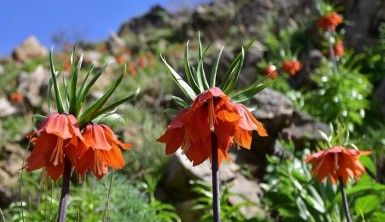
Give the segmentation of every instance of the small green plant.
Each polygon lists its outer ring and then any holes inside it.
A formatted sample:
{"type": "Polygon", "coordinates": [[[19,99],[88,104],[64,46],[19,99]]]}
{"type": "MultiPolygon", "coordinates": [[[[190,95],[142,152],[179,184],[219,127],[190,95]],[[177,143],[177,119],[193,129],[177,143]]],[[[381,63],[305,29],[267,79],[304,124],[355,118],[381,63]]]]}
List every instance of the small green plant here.
{"type": "Polygon", "coordinates": [[[313,79],[317,85],[317,89],[306,93],[305,98],[305,109],[313,115],[323,121],[328,122],[334,122],[339,121],[348,124],[362,124],[365,116],[365,109],[369,107],[369,102],[367,98],[371,92],[372,86],[368,79],[356,69],[352,69],[345,63],[340,64],[337,72],[333,69],[333,64],[329,61],[324,60],[321,65],[316,71],[313,77],[313,79]]]}
{"type": "MultiPolygon", "coordinates": [[[[262,219],[254,218],[256,219],[248,219],[241,213],[240,209],[243,207],[252,205],[253,203],[246,198],[240,195],[230,192],[231,184],[232,183],[223,184],[221,195],[221,220],[224,222],[241,222],[250,221],[248,222],[257,221],[262,221],[262,219]],[[240,197],[243,201],[241,203],[233,205],[229,204],[229,199],[234,196],[240,197]]],[[[212,197],[211,186],[204,182],[200,181],[193,181],[193,191],[199,196],[193,200],[193,210],[197,211],[202,212],[202,217],[201,215],[200,221],[205,222],[209,222],[213,220],[213,216],[210,207],[212,204],[212,197]]]]}

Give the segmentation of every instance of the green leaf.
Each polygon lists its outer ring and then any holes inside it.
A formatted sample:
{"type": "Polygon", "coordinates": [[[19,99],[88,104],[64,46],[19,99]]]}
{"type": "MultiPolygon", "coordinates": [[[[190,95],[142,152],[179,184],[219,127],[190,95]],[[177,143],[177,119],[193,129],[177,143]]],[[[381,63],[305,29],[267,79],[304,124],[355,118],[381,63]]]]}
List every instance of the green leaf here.
{"type": "Polygon", "coordinates": [[[167,108],[163,111],[165,115],[171,118],[175,117],[178,113],[178,110],[170,108],[167,108]]]}
{"type": "Polygon", "coordinates": [[[254,40],[247,44],[245,48],[242,47],[241,51],[240,51],[232,62],[228,70],[225,74],[224,81],[221,83],[220,88],[227,94],[229,94],[233,89],[237,81],[242,68],[245,55],[245,54],[255,41],[256,40],[254,40]]]}
{"type": "MultiPolygon", "coordinates": [[[[70,113],[76,116],[77,116],[77,107],[76,109],[77,103],[77,85],[78,75],[80,71],[83,59],[83,55],[81,55],[76,66],[72,68],[71,77],[71,81],[70,86],[71,86],[70,90],[70,94],[69,113],[70,113]]],[[[75,52],[74,50],[73,55],[75,52]]]]}
{"type": "Polygon", "coordinates": [[[166,66],[174,81],[184,94],[192,101],[196,98],[196,95],[194,91],[181,77],[167,62],[163,56],[161,54],[161,58],[162,60],[166,66]]]}
{"type": "Polygon", "coordinates": [[[201,92],[205,90],[205,89],[209,89],[210,87],[207,80],[204,69],[204,56],[206,53],[209,47],[209,46],[206,48],[204,52],[203,53],[200,33],[199,31],[198,44],[199,42],[198,59],[197,72],[196,74],[198,82],[198,85],[201,90],[201,92]]]}
{"type": "Polygon", "coordinates": [[[81,91],[79,91],[79,95],[77,101],[77,106],[76,104],[78,114],[80,110],[82,105],[83,104],[88,93],[90,89],[101,75],[104,71],[108,65],[108,63],[101,68],[94,69],[96,70],[94,72],[92,69],[93,75],[93,76],[91,80],[83,87],[81,91]]]}
{"type": "Polygon", "coordinates": [[[189,40],[186,44],[184,54],[184,67],[185,73],[187,80],[188,83],[194,91],[196,93],[200,93],[200,90],[196,81],[191,71],[190,65],[189,62],[189,40]]]}
{"type": "Polygon", "coordinates": [[[100,98],[96,101],[89,107],[85,110],[84,111],[78,119],[79,125],[82,126],[87,123],[91,121],[95,118],[96,118],[100,111],[103,106],[108,99],[116,89],[118,85],[119,85],[123,78],[123,75],[119,75],[121,76],[116,80],[114,82],[101,98],[100,98]]]}
{"type": "Polygon", "coordinates": [[[172,96],[171,99],[176,103],[184,108],[186,108],[190,105],[189,104],[185,102],[182,98],[176,96],[172,96]]]}
{"type": "Polygon", "coordinates": [[[375,164],[372,159],[368,156],[362,156],[361,155],[360,160],[362,163],[368,170],[372,175],[376,176],[377,174],[377,169],[375,164]]]}
{"type": "Polygon", "coordinates": [[[212,67],[210,74],[210,79],[209,81],[210,87],[215,87],[216,79],[218,68],[219,63],[224,47],[222,47],[212,67]]]}
{"type": "Polygon", "coordinates": [[[50,59],[51,75],[52,85],[54,89],[55,97],[55,99],[57,107],[59,113],[63,113],[64,112],[64,108],[63,105],[60,91],[58,86],[56,76],[57,78],[58,73],[55,69],[54,67],[53,58],[53,49],[51,49],[49,55],[50,59]]]}
{"type": "Polygon", "coordinates": [[[140,91],[140,86],[136,91],[121,99],[103,108],[99,111],[97,115],[102,115],[100,114],[106,113],[114,109],[118,106],[130,100],[132,100],[136,98],[140,91]]]}
{"type": "Polygon", "coordinates": [[[244,88],[232,95],[231,96],[232,99],[237,102],[243,102],[251,98],[258,93],[267,87],[267,86],[271,83],[266,80],[268,79],[265,79],[259,82],[256,82],[249,86],[244,88]]]}
{"type": "Polygon", "coordinates": [[[354,208],[356,212],[358,215],[370,213],[380,208],[382,204],[379,196],[377,195],[367,195],[357,199],[355,202],[354,208]]]}

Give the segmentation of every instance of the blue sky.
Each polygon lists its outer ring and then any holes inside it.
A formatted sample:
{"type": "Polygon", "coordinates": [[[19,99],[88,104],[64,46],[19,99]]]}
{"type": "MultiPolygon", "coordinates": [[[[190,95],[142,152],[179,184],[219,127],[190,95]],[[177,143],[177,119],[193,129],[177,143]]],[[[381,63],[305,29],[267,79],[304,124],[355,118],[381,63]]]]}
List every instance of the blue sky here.
{"type": "Polygon", "coordinates": [[[208,0],[108,0],[60,0],[3,0],[0,5],[0,56],[7,55],[28,36],[35,35],[42,43],[48,47],[53,46],[52,37],[54,33],[58,33],[62,31],[69,33],[69,38],[75,38],[80,37],[92,41],[96,41],[106,39],[110,33],[118,30],[120,24],[132,17],[140,15],[146,12],[152,5],[159,4],[169,9],[174,11],[181,7],[189,7],[208,0]]]}

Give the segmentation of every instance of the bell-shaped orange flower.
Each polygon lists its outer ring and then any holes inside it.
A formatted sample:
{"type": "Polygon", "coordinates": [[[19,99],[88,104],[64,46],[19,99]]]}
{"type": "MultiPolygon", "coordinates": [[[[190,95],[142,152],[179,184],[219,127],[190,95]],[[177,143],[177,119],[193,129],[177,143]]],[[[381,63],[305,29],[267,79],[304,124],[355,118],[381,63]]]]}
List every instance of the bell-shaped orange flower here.
{"type": "Polygon", "coordinates": [[[215,87],[201,93],[195,100],[191,107],[182,111],[172,120],[165,133],[157,141],[161,142],[166,144],[166,154],[170,154],[181,148],[190,161],[192,161],[194,166],[200,164],[207,159],[211,157],[212,134],[215,134],[218,153],[218,165],[224,159],[229,159],[228,150],[234,142],[245,148],[250,148],[251,142],[251,131],[256,130],[262,136],[266,136],[267,134],[262,124],[255,119],[244,106],[231,102],[229,97],[224,94],[219,88],[215,87]]]}
{"type": "Polygon", "coordinates": [[[326,177],[332,184],[336,184],[340,178],[345,185],[349,177],[357,179],[365,172],[364,166],[360,163],[359,158],[362,155],[366,155],[370,154],[370,151],[362,151],[354,149],[347,149],[341,146],[336,146],[326,150],[320,151],[308,156],[304,161],[312,164],[312,173],[315,178],[322,182],[326,177]]]}
{"type": "Polygon", "coordinates": [[[286,72],[292,76],[296,75],[301,69],[302,68],[302,64],[297,60],[296,59],[293,59],[289,60],[285,60],[282,65],[282,67],[286,72]]]}
{"type": "Polygon", "coordinates": [[[49,177],[56,181],[63,174],[64,166],[64,158],[68,151],[74,149],[80,144],[87,147],[84,143],[84,139],[81,134],[74,116],[65,114],[52,113],[41,125],[38,131],[30,139],[35,145],[30,155],[27,160],[26,169],[27,171],[31,171],[42,168],[45,168],[49,177]]]}
{"type": "Polygon", "coordinates": [[[329,31],[334,31],[338,25],[342,24],[343,20],[343,17],[339,14],[335,12],[331,12],[321,17],[320,17],[317,22],[318,25],[321,29],[329,31]]]}
{"type": "Polygon", "coordinates": [[[264,70],[264,74],[268,77],[272,79],[274,79],[278,77],[278,72],[276,66],[272,65],[267,66],[264,70]]]}
{"type": "Polygon", "coordinates": [[[92,171],[95,176],[100,179],[108,173],[108,167],[116,169],[121,169],[124,165],[124,160],[120,148],[124,149],[128,149],[133,145],[119,141],[114,133],[108,126],[101,124],[87,124],[83,131],[83,135],[85,140],[89,146],[88,147],[81,144],[77,149],[73,149],[69,154],[69,156],[74,165],[77,172],[82,178],[88,170],[92,171]]]}
{"type": "Polygon", "coordinates": [[[345,49],[343,41],[340,40],[336,42],[333,48],[333,49],[335,56],[340,57],[342,57],[345,53],[345,49]]]}

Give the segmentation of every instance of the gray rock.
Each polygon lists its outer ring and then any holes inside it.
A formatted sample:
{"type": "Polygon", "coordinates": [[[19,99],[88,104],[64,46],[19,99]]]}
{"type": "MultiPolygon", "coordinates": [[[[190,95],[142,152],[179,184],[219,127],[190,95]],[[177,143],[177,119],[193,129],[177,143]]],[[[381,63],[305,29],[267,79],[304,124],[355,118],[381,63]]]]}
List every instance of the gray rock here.
{"type": "Polygon", "coordinates": [[[18,47],[13,51],[13,58],[19,61],[24,62],[28,60],[47,56],[48,52],[48,50],[42,45],[41,44],[35,36],[30,36],[18,47]]]}
{"type": "Polygon", "coordinates": [[[31,73],[24,73],[26,72],[20,73],[18,90],[24,94],[32,106],[36,107],[37,106],[42,102],[42,97],[46,96],[42,93],[45,91],[43,90],[47,88],[49,81],[50,76],[50,72],[47,70],[41,65],[40,65],[31,73]]]}
{"type": "Polygon", "coordinates": [[[0,67],[0,75],[4,74],[4,68],[1,64],[0,67]]]}
{"type": "Polygon", "coordinates": [[[281,133],[285,139],[291,139],[294,143],[297,148],[312,147],[316,145],[316,142],[323,140],[323,139],[319,131],[323,131],[328,135],[330,130],[327,124],[318,121],[314,119],[308,114],[303,112],[295,111],[292,120],[292,124],[287,128],[283,129],[281,133]]]}
{"type": "Polygon", "coordinates": [[[85,50],[81,52],[79,52],[83,54],[83,60],[84,64],[92,64],[92,65],[97,67],[101,65],[100,62],[102,56],[100,52],[92,50],[85,50]]]}
{"type": "Polygon", "coordinates": [[[251,106],[256,106],[256,110],[253,113],[255,117],[263,123],[266,129],[271,137],[276,137],[281,130],[286,127],[290,125],[294,110],[291,100],[279,92],[268,88],[266,88],[255,96],[251,101],[251,106]]]}
{"type": "Polygon", "coordinates": [[[0,118],[8,117],[9,116],[17,113],[17,109],[5,98],[4,97],[0,98],[0,118]]]}
{"type": "MultiPolygon", "coordinates": [[[[189,201],[197,196],[192,191],[192,186],[190,181],[197,180],[201,180],[211,185],[211,165],[209,161],[207,161],[197,166],[193,166],[191,162],[179,150],[171,159],[167,166],[166,174],[164,176],[161,183],[161,189],[169,195],[167,198],[173,199],[181,202],[185,202],[188,206],[189,201]]],[[[220,179],[222,183],[231,183],[230,192],[237,194],[229,200],[231,204],[238,204],[245,201],[240,196],[246,197],[250,202],[255,203],[251,206],[246,206],[241,209],[241,211],[246,217],[250,218],[262,212],[260,205],[260,199],[262,192],[258,183],[248,179],[240,173],[240,167],[233,162],[223,162],[220,168],[220,179]]],[[[183,208],[179,210],[187,214],[183,208]]],[[[188,221],[190,220],[185,220],[182,217],[182,221],[188,221]]]]}
{"type": "Polygon", "coordinates": [[[23,165],[23,160],[25,156],[25,150],[20,147],[21,146],[10,144],[5,144],[2,146],[0,146],[0,156],[5,158],[0,161],[0,207],[3,208],[7,207],[9,204],[17,200],[18,188],[19,181],[21,169],[23,165]]]}
{"type": "Polygon", "coordinates": [[[125,44],[124,40],[119,37],[116,33],[111,33],[106,43],[107,48],[110,52],[112,54],[117,54],[121,52],[125,49],[125,44]]]}

